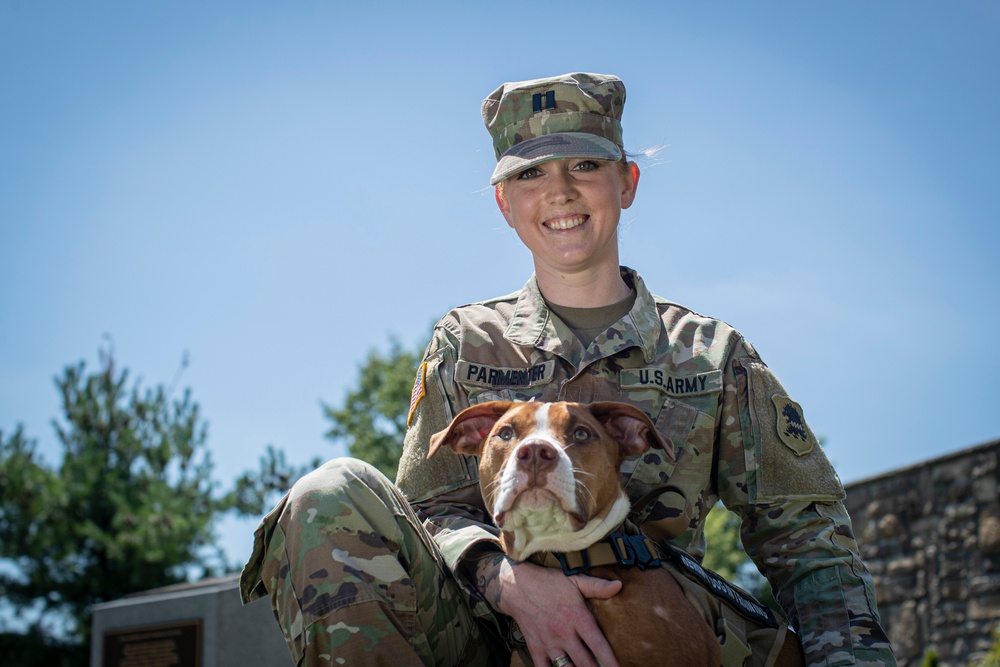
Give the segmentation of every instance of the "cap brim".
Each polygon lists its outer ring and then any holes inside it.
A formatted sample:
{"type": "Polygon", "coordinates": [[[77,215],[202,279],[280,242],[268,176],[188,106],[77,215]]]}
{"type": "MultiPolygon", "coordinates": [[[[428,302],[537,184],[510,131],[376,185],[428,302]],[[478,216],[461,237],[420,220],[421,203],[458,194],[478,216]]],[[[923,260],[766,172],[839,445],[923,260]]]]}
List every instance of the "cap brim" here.
{"type": "Polygon", "coordinates": [[[569,158],[590,158],[606,160],[620,160],[623,156],[622,149],[612,141],[594,134],[575,132],[549,134],[526,140],[517,144],[500,157],[490,182],[494,185],[521,171],[550,160],[569,158]]]}

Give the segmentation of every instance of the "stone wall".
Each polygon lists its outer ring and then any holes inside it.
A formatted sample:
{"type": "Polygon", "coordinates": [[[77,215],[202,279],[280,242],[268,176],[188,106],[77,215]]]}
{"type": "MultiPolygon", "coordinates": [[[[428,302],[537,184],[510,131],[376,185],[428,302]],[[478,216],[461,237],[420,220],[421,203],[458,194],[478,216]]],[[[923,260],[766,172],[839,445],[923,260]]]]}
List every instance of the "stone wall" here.
{"type": "Polygon", "coordinates": [[[1000,442],[999,440],[847,485],[847,502],[863,557],[874,577],[880,613],[901,665],[918,666],[925,649],[936,649],[943,667],[965,667],[982,658],[992,641],[991,634],[1000,618],[1000,442]]]}

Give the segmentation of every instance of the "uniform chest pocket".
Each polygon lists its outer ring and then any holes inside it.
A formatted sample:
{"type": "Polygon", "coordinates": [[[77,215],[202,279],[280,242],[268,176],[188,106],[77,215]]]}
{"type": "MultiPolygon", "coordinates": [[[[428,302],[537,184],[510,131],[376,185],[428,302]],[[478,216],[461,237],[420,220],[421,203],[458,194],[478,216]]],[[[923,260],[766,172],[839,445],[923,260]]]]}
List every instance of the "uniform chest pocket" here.
{"type": "Polygon", "coordinates": [[[555,369],[555,361],[551,360],[525,367],[502,367],[460,360],[456,364],[455,379],[465,392],[470,405],[497,400],[508,401],[555,400],[556,389],[552,382],[555,369]]]}
{"type": "Polygon", "coordinates": [[[659,412],[655,423],[658,431],[664,436],[676,442],[688,440],[698,418],[699,412],[695,407],[669,397],[664,397],[663,405],[659,412]]]}
{"type": "Polygon", "coordinates": [[[652,391],[633,390],[631,391],[622,391],[618,400],[638,407],[649,415],[658,431],[663,437],[672,441],[679,447],[691,438],[692,432],[699,420],[700,413],[697,408],[684,402],[665,396],[661,393],[652,391]]]}
{"type": "Polygon", "coordinates": [[[718,369],[697,373],[681,373],[662,367],[623,369],[619,375],[619,383],[623,399],[643,407],[654,420],[659,432],[679,445],[683,442],[689,442],[702,449],[706,443],[700,441],[711,437],[715,421],[714,415],[717,410],[719,393],[722,389],[722,372],[718,369]]]}

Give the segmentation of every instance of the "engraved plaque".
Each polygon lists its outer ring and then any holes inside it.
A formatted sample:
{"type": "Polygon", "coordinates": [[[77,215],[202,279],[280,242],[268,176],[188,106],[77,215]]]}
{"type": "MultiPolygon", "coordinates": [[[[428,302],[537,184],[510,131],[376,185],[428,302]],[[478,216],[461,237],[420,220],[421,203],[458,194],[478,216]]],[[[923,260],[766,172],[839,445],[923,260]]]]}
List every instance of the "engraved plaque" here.
{"type": "Polygon", "coordinates": [[[201,620],[139,627],[104,632],[103,667],[201,667],[201,620]]]}

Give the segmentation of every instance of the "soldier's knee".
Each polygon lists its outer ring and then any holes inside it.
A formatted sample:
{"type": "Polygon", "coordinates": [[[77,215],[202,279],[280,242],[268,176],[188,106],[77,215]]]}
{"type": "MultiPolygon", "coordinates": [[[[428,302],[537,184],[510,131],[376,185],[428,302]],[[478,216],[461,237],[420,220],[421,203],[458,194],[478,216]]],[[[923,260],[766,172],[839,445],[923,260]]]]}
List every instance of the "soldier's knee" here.
{"type": "Polygon", "coordinates": [[[333,459],[304,476],[293,485],[289,493],[288,503],[293,513],[298,514],[305,513],[326,518],[347,516],[356,513],[352,510],[363,509],[365,514],[385,508],[391,513],[401,498],[389,479],[372,465],[355,458],[344,457],[333,459]]]}

